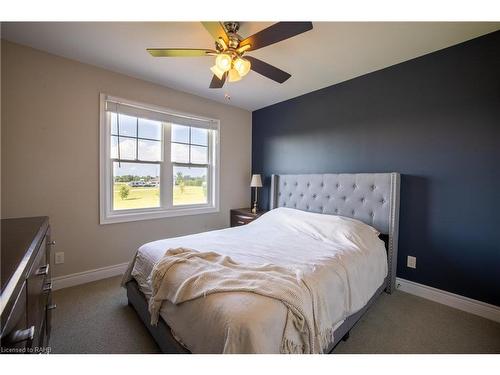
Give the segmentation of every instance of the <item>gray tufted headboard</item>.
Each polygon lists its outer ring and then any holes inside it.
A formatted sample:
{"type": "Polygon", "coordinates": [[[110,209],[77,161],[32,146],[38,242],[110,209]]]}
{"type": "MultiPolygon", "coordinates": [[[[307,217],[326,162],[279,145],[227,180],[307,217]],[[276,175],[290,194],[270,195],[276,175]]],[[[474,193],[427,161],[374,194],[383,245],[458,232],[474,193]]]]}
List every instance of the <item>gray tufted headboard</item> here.
{"type": "Polygon", "coordinates": [[[272,175],[271,186],[270,208],[285,207],[325,214],[339,215],[353,218],[369,224],[382,233],[389,235],[388,248],[388,283],[386,291],[390,293],[395,289],[398,239],[400,178],[399,173],[361,173],[359,174],[309,174],[287,175],[272,175]]]}

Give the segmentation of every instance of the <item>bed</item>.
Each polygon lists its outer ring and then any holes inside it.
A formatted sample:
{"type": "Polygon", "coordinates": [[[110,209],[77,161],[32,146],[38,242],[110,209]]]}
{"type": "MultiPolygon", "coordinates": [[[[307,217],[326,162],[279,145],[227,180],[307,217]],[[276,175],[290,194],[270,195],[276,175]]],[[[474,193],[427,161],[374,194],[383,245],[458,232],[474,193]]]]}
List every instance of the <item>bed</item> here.
{"type": "Polygon", "coordinates": [[[348,336],[349,331],[383,291],[390,293],[394,290],[397,253],[400,175],[396,173],[363,173],[359,174],[322,174],[276,175],[271,176],[270,211],[249,225],[152,242],[141,246],[134,258],[124,278],[129,304],[133,306],[163,352],[169,353],[329,353],[340,340],[348,336]],[[303,300],[311,296],[312,313],[305,313],[298,318],[313,316],[310,330],[318,333],[308,344],[302,335],[305,330],[296,330],[297,321],[293,301],[262,293],[263,286],[251,293],[246,289],[222,289],[183,300],[161,299],[156,325],[152,325],[151,302],[158,295],[152,286],[151,276],[166,255],[166,249],[194,249],[197,253],[223,257],[236,267],[247,264],[252,270],[253,286],[262,277],[273,274],[275,266],[292,280],[295,274],[300,288],[295,294],[308,290],[303,300]],[[271,268],[263,270],[260,274],[253,271],[263,265],[271,268]],[[379,235],[387,240],[381,242],[379,235]]]}

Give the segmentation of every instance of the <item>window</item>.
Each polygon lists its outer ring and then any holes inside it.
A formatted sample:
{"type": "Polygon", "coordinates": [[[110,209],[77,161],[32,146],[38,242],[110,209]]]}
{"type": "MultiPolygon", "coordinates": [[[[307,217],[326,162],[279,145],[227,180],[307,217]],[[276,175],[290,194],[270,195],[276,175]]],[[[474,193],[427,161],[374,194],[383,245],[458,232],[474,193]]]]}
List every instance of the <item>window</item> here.
{"type": "Polygon", "coordinates": [[[101,118],[100,131],[101,143],[100,166],[100,206],[101,224],[213,212],[218,212],[218,174],[219,156],[218,143],[219,121],[197,116],[177,113],[166,109],[134,102],[101,94],[101,118]]]}
{"type": "Polygon", "coordinates": [[[206,204],[208,200],[207,178],[209,170],[209,137],[208,130],[194,127],[172,124],[171,127],[171,161],[173,165],[173,205],[178,206],[188,204],[206,204]]]}

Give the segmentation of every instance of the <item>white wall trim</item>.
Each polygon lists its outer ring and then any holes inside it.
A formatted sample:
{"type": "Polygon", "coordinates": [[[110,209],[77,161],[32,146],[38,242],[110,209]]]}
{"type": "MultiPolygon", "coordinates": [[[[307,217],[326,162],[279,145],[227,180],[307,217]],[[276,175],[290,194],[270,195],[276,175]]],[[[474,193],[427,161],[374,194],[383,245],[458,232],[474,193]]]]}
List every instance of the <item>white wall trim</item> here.
{"type": "Polygon", "coordinates": [[[473,314],[498,322],[500,322],[500,307],[462,296],[414,282],[400,278],[396,278],[396,285],[397,289],[426,299],[452,307],[473,314]]]}
{"type": "Polygon", "coordinates": [[[57,290],[82,284],[124,274],[127,269],[129,262],[120,264],[104,267],[63,276],[55,277],[52,280],[53,286],[53,290],[57,290]]]}

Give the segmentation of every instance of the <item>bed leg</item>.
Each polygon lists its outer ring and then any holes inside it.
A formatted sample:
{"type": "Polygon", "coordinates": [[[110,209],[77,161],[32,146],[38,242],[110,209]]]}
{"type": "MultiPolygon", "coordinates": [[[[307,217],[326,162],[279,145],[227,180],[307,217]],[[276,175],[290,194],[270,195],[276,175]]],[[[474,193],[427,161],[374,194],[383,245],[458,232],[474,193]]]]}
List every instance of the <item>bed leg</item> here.
{"type": "Polygon", "coordinates": [[[342,337],[342,341],[344,341],[344,342],[348,340],[350,336],[350,331],[349,331],[342,337]]]}

